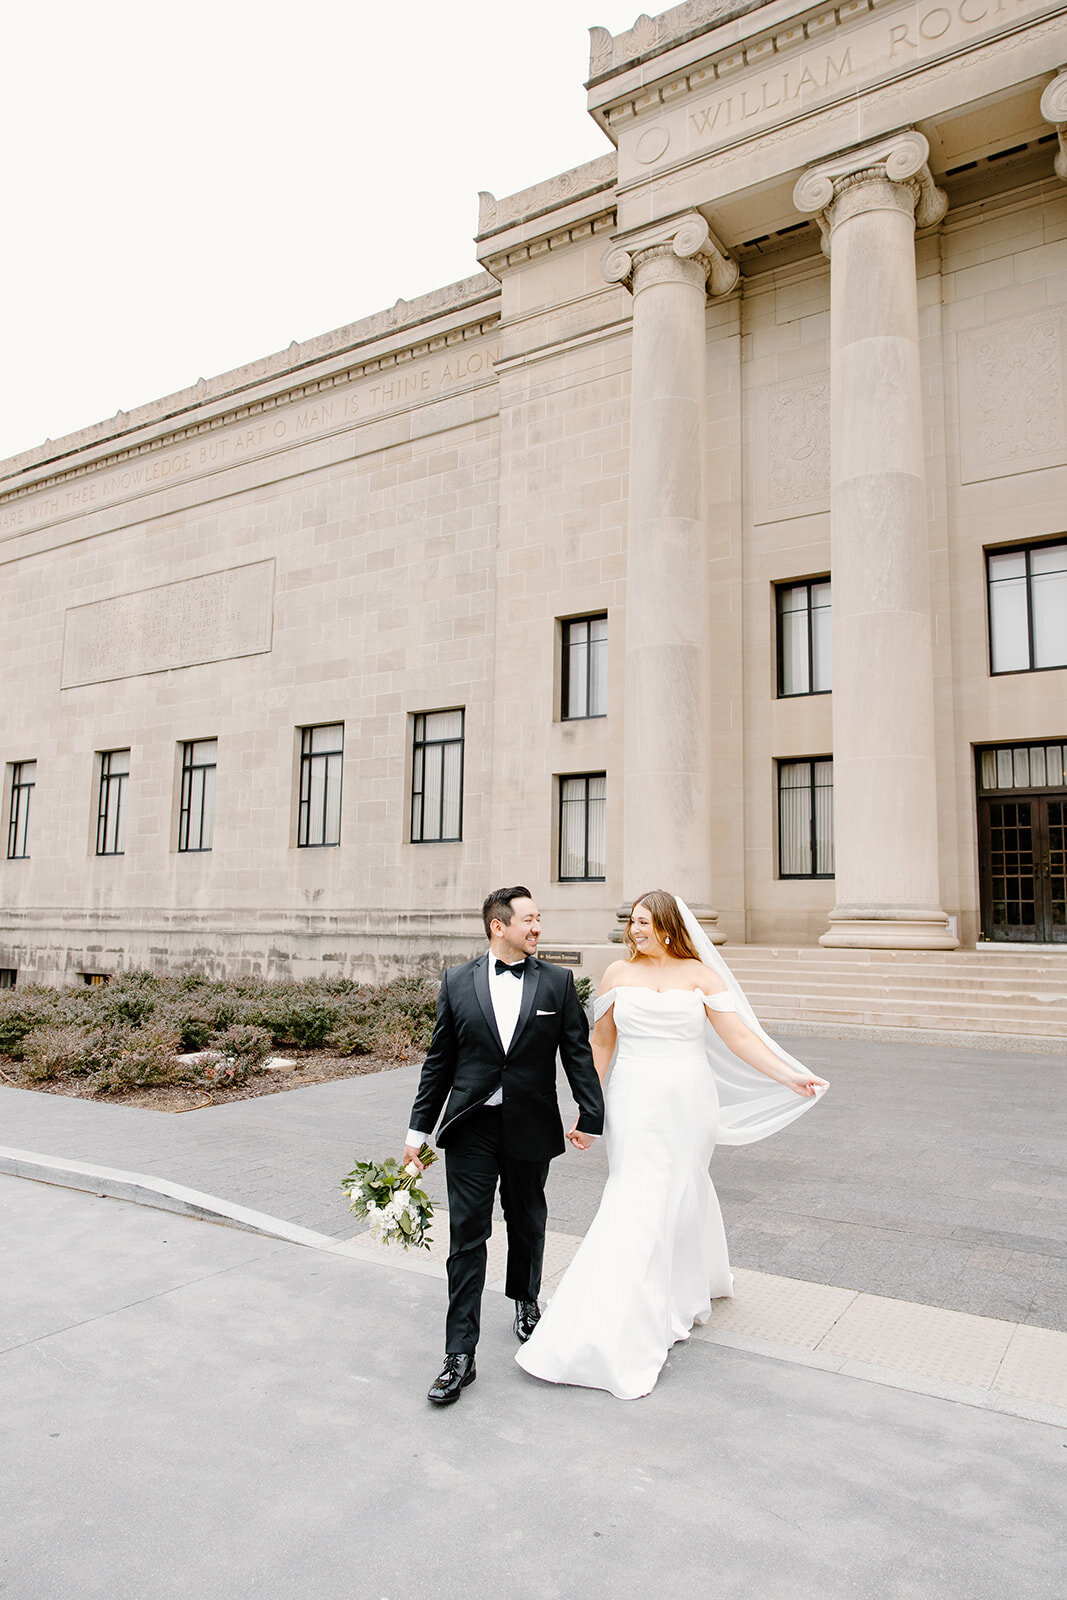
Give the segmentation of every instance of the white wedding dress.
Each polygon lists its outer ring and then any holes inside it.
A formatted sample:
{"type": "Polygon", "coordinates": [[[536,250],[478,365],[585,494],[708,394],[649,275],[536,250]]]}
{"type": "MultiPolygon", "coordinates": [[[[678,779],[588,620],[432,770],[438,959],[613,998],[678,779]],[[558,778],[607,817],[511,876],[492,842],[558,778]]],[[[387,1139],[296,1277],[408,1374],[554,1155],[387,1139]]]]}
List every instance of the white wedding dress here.
{"type": "Polygon", "coordinates": [[[781,1059],[803,1072],[803,1067],[763,1032],[735,978],[680,900],[685,921],[705,963],[714,967],[728,987],[719,994],[620,985],[596,1000],[597,1019],[613,1005],[618,1047],[605,1087],[605,1134],[610,1172],[597,1215],[535,1330],[515,1358],[529,1374],[551,1382],[603,1389],[624,1400],[650,1393],[672,1345],[709,1317],[714,1298],[733,1296],[733,1285],[721,1212],[708,1169],[716,1143],[742,1144],[761,1139],[792,1122],[821,1096],[802,1097],[737,1059],[714,1033],[705,1011],[735,1011],[781,1059]]]}
{"type": "MultiPolygon", "coordinates": [[[[601,997],[613,1006],[619,1046],[605,1089],[605,1134],[610,1171],[598,1213],[537,1328],[515,1358],[528,1373],[550,1381],[604,1389],[625,1400],[642,1396],[653,1388],[670,1346],[708,1318],[713,1298],[732,1295],[732,1279],[721,1213],[708,1169],[716,1141],[719,1108],[716,1084],[705,1051],[705,997],[699,992],[625,987],[601,997]]],[[[729,996],[709,997],[717,1009],[737,1009],[729,996]]]]}

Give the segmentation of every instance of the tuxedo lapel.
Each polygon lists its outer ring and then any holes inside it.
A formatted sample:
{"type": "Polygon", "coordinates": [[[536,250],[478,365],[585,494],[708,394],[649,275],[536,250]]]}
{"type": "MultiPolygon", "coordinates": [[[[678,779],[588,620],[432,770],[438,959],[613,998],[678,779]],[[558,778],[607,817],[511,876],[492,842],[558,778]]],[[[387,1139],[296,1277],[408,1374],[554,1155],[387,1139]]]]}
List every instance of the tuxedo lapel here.
{"type": "Polygon", "coordinates": [[[498,1028],[490,992],[488,970],[489,957],[482,957],[476,962],[474,970],[474,987],[477,1000],[492,1037],[503,1052],[503,1047],[498,1028]]]}
{"type": "Polygon", "coordinates": [[[523,978],[523,990],[519,1013],[514,1033],[509,1046],[509,1052],[515,1045],[533,1013],[540,975],[540,966],[535,957],[527,957],[526,966],[523,978]]]}

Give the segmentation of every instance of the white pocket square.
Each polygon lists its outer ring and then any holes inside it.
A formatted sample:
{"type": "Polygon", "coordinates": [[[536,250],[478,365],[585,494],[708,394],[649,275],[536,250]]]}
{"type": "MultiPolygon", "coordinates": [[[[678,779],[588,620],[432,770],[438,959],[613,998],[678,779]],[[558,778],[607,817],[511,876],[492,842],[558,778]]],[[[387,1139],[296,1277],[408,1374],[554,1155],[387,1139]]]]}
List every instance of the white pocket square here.
{"type": "Polygon", "coordinates": [[[536,1014],[538,1016],[552,1016],[558,1014],[554,1011],[537,1009],[536,1014]]]}

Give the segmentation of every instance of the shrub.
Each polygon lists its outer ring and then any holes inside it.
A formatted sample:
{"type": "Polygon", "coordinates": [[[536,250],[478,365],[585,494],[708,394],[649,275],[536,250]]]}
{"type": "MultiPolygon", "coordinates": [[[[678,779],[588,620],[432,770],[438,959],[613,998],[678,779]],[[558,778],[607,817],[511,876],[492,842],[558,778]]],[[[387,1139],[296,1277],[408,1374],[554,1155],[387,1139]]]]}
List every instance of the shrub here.
{"type": "Polygon", "coordinates": [[[123,1022],[137,1026],[150,1017],[154,1011],[166,980],[146,971],[133,971],[115,977],[103,988],[99,1002],[99,1011],[108,1021],[123,1022]]]}
{"type": "Polygon", "coordinates": [[[198,1061],[187,1065],[186,1075],[188,1080],[208,1088],[228,1087],[242,1084],[261,1067],[270,1054],[273,1042],[269,1030],[245,1024],[234,1024],[212,1039],[210,1051],[198,1061]]]}
{"type": "Polygon", "coordinates": [[[594,993],[594,986],[592,981],[588,976],[575,979],[575,986],[579,1001],[583,1009],[588,1008],[594,993]]]}
{"type": "Polygon", "coordinates": [[[71,1024],[37,1026],[25,1034],[20,1042],[26,1077],[35,1082],[52,1081],[59,1077],[87,1071],[87,1047],[90,1036],[90,1030],[71,1024]]]}
{"type": "Polygon", "coordinates": [[[94,1047],[101,1062],[93,1087],[97,1094],[117,1093],[136,1088],[151,1087],[175,1081],[180,1075],[175,1059],[180,1045],[180,1034],[167,1023],[151,1018],[137,1028],[118,1024],[107,1030],[101,1030],[94,1047]]]}

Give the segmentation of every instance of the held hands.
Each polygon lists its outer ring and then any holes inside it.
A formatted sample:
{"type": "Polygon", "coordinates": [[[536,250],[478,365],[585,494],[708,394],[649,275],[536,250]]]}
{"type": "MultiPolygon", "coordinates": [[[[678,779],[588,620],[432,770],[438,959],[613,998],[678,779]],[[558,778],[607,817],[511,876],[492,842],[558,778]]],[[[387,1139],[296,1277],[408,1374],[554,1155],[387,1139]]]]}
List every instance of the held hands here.
{"type": "Polygon", "coordinates": [[[576,1123],[574,1127],[566,1133],[567,1140],[579,1150],[584,1151],[589,1149],[593,1143],[593,1137],[579,1131],[576,1123]]]}

